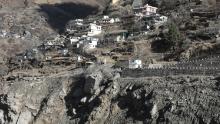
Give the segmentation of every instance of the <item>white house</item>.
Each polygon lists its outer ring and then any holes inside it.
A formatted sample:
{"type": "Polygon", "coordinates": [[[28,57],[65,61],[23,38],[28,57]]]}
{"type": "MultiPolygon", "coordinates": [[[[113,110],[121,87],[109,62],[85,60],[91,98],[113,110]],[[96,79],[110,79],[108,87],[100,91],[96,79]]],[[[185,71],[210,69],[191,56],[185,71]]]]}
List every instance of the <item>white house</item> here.
{"type": "Polygon", "coordinates": [[[108,16],[103,16],[102,23],[110,23],[111,24],[120,22],[120,19],[118,18],[111,18],[108,16]]]}
{"type": "Polygon", "coordinates": [[[100,39],[96,38],[89,37],[88,40],[89,41],[88,45],[88,49],[92,49],[96,48],[97,44],[98,46],[98,40],[100,39]]]}
{"type": "Polygon", "coordinates": [[[142,60],[129,60],[129,68],[134,69],[138,68],[142,68],[143,67],[142,64],[142,60]]]}
{"type": "Polygon", "coordinates": [[[96,49],[95,48],[97,47],[99,39],[97,38],[91,37],[87,37],[83,39],[82,38],[79,42],[78,40],[77,47],[77,48],[81,48],[80,47],[86,50],[96,49]]]}
{"type": "Polygon", "coordinates": [[[75,20],[74,20],[76,25],[80,25],[79,26],[83,25],[83,19],[77,19],[75,20]]]}
{"type": "Polygon", "coordinates": [[[116,18],[114,19],[116,23],[121,21],[120,18],[116,18]]]}
{"type": "Polygon", "coordinates": [[[158,16],[157,20],[156,18],[156,23],[163,23],[167,22],[168,18],[167,16],[159,15],[158,16]]]}
{"type": "Polygon", "coordinates": [[[110,23],[112,24],[115,23],[115,19],[113,18],[111,18],[109,22],[110,23]]]}
{"type": "Polygon", "coordinates": [[[77,62],[82,62],[83,60],[82,56],[79,56],[78,54],[77,58],[77,62]]]}
{"type": "Polygon", "coordinates": [[[80,37],[70,37],[70,44],[72,44],[77,43],[80,39],[80,37]]]}
{"type": "Polygon", "coordinates": [[[0,37],[6,37],[7,33],[7,31],[3,30],[2,30],[0,34],[0,37]]]}
{"type": "Polygon", "coordinates": [[[109,19],[109,16],[105,15],[104,14],[103,19],[109,19]]]}
{"type": "Polygon", "coordinates": [[[52,46],[54,45],[54,42],[52,41],[47,41],[45,44],[45,45],[52,46]]]}
{"type": "Polygon", "coordinates": [[[96,25],[95,23],[91,23],[90,26],[90,31],[88,32],[88,36],[93,36],[98,35],[102,33],[102,26],[96,25]]]}
{"type": "Polygon", "coordinates": [[[167,22],[168,21],[168,17],[166,16],[160,16],[161,21],[163,22],[167,22]]]}
{"type": "Polygon", "coordinates": [[[168,17],[166,16],[157,15],[157,18],[155,18],[155,25],[160,25],[166,23],[168,21],[168,17]]]}

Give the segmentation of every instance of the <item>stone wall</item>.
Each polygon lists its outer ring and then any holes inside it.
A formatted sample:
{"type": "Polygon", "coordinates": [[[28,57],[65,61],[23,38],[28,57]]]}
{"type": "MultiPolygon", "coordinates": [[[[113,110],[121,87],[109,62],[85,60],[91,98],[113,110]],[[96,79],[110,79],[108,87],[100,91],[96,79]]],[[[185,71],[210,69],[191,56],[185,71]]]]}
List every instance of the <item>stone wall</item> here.
{"type": "Polygon", "coordinates": [[[164,67],[162,68],[155,68],[149,69],[151,68],[137,69],[129,69],[125,68],[121,73],[122,77],[143,77],[160,76],[179,75],[208,75],[206,76],[217,75],[219,72],[220,74],[220,58],[219,56],[215,56],[215,57],[206,58],[198,60],[194,60],[185,62],[179,62],[175,64],[164,65],[164,67]]]}
{"type": "Polygon", "coordinates": [[[220,71],[218,68],[200,68],[194,67],[190,68],[186,68],[182,67],[184,68],[164,69],[166,68],[152,69],[126,69],[122,70],[121,76],[124,77],[132,77],[136,78],[143,77],[150,77],[157,76],[161,77],[165,76],[182,75],[193,75],[198,76],[196,75],[207,76],[217,75],[220,71]]]}

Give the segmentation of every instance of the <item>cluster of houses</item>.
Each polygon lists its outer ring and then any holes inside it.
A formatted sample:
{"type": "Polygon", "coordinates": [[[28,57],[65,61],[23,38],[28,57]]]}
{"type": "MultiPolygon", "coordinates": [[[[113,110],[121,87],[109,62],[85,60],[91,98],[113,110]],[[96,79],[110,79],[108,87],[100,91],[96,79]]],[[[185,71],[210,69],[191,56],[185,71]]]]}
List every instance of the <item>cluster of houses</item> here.
{"type": "Polygon", "coordinates": [[[78,19],[74,20],[72,24],[66,28],[67,36],[70,42],[70,44],[78,48],[86,50],[92,50],[96,48],[97,48],[98,45],[108,41],[116,42],[125,41],[126,37],[127,37],[128,31],[126,30],[107,30],[106,28],[112,25],[119,25],[121,21],[121,19],[119,18],[110,18],[110,17],[105,15],[103,18],[101,18],[92,22],[87,23],[89,22],[86,20],[78,19]]]}
{"type": "MultiPolygon", "coordinates": [[[[144,19],[152,21],[155,25],[161,25],[166,22],[168,18],[164,16],[157,14],[157,8],[149,5],[148,4],[144,5],[142,0],[134,0],[132,5],[134,14],[131,16],[112,18],[106,15],[102,17],[93,19],[77,19],[73,20],[67,25],[66,30],[65,36],[58,36],[53,39],[47,39],[41,46],[34,50],[31,51],[32,55],[38,53],[43,53],[44,57],[44,61],[52,60],[55,57],[69,57],[73,56],[74,51],[93,51],[97,48],[102,47],[109,46],[110,43],[114,44],[118,43],[122,43],[128,41],[128,37],[132,37],[135,35],[129,30],[125,28],[130,26],[128,20],[132,18],[135,21],[140,19],[144,19]],[[56,53],[55,55],[51,53],[56,53]]],[[[129,59],[127,60],[129,64],[127,68],[143,68],[143,63],[141,59],[129,59]]],[[[85,60],[85,57],[79,53],[78,52],[75,60],[79,62],[80,61],[85,60]]],[[[144,30],[149,31],[150,29],[150,23],[147,23],[146,29],[144,30]]],[[[24,58],[28,59],[27,58],[27,53],[24,58]]],[[[5,35],[4,31],[2,34],[5,35]]]]}

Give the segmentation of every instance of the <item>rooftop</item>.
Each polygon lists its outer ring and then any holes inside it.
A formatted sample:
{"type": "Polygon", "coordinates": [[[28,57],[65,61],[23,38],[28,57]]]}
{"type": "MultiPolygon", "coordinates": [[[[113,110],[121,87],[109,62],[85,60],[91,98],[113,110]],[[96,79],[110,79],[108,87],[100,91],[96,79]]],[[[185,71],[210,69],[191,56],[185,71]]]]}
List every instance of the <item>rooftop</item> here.
{"type": "Polygon", "coordinates": [[[134,8],[138,8],[143,6],[143,1],[141,0],[134,0],[132,6],[134,8]]]}

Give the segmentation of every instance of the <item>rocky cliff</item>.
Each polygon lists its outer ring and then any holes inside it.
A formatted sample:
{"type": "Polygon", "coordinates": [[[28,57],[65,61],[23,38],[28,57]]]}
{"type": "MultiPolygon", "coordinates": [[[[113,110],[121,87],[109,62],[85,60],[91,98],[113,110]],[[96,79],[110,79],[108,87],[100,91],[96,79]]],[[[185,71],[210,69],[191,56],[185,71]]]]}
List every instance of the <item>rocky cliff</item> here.
{"type": "Polygon", "coordinates": [[[80,123],[95,124],[111,124],[132,123],[138,124],[171,123],[186,123],[207,124],[220,123],[219,116],[220,111],[219,107],[220,103],[219,79],[212,77],[181,76],[171,77],[133,78],[121,78],[119,74],[120,70],[116,70],[112,69],[108,66],[90,66],[87,70],[79,69],[61,72],[49,76],[27,77],[8,77],[7,81],[3,83],[2,92],[0,96],[0,123],[5,124],[27,124],[31,123],[36,124],[76,124],[80,123]]]}

